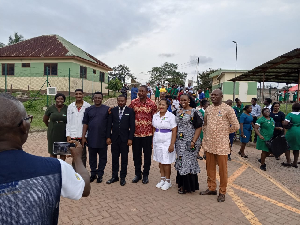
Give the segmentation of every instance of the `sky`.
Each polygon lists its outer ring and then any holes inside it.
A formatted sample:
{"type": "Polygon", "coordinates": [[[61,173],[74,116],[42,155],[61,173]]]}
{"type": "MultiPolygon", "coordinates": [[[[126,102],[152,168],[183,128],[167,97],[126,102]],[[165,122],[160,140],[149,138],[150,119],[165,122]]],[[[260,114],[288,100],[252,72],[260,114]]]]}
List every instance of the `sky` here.
{"type": "Polygon", "coordinates": [[[56,34],[61,36],[90,54],[112,67],[121,64],[127,65],[140,82],[146,83],[150,77],[148,73],[153,67],[160,66],[165,62],[179,64],[179,71],[188,73],[188,79],[196,80],[197,71],[201,72],[213,68],[246,70],[251,69],[287,52],[300,47],[300,31],[299,27],[300,15],[300,0],[183,0],[87,0],[83,1],[75,0],[30,0],[22,1],[0,0],[1,9],[0,20],[0,42],[7,43],[8,37],[16,32],[23,35],[25,39],[48,34],[56,34]],[[238,58],[236,62],[235,45],[232,41],[236,41],[238,48],[238,58]],[[199,66],[194,62],[199,57],[200,61],[199,66]]]}

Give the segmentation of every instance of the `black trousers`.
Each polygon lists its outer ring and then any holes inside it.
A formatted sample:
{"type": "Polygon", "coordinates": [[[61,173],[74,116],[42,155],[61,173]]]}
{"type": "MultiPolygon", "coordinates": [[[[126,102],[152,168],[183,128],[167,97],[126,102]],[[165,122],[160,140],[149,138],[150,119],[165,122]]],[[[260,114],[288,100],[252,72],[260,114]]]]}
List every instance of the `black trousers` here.
{"type": "Polygon", "coordinates": [[[125,178],[127,174],[128,157],[129,147],[127,144],[127,142],[122,142],[121,138],[119,136],[116,141],[113,142],[111,147],[112,157],[112,176],[113,178],[117,178],[118,177],[119,169],[119,163],[120,153],[121,155],[121,165],[120,178],[125,178]]]}
{"type": "Polygon", "coordinates": [[[144,167],[143,174],[144,176],[148,176],[149,174],[151,164],[152,148],[152,136],[149,136],[145,137],[134,137],[133,140],[133,157],[135,169],[135,175],[137,176],[141,176],[142,172],[141,173],[142,157],[142,151],[143,149],[144,157],[144,167]]]}
{"type": "Polygon", "coordinates": [[[107,161],[107,147],[103,148],[93,148],[89,147],[89,161],[91,172],[91,176],[99,175],[98,176],[98,177],[102,177],[104,173],[104,171],[107,161]],[[97,155],[99,155],[99,159],[98,170],[97,168],[97,155]]]}

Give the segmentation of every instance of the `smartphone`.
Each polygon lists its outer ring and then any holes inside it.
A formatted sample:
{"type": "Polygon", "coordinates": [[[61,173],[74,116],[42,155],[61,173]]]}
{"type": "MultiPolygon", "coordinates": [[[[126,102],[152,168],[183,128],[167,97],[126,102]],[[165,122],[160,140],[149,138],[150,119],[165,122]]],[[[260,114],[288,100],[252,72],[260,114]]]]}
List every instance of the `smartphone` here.
{"type": "Polygon", "coordinates": [[[58,155],[71,155],[70,148],[71,147],[75,147],[75,143],[61,142],[54,142],[53,145],[53,154],[58,155]]]}

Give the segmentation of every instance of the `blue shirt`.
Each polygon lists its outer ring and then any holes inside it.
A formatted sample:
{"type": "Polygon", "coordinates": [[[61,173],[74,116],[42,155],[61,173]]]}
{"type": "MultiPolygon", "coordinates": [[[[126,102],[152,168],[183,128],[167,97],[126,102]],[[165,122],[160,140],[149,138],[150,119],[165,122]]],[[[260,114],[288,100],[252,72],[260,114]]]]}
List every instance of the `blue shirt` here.
{"type": "Polygon", "coordinates": [[[205,98],[205,95],[202,91],[199,95],[199,99],[201,100],[205,98]]]}
{"type": "Polygon", "coordinates": [[[131,100],[136,99],[137,98],[138,88],[134,88],[134,86],[131,90],[131,100]]]}
{"type": "Polygon", "coordinates": [[[108,111],[109,107],[105,105],[101,105],[99,108],[94,105],[86,109],[84,115],[82,123],[88,125],[88,138],[87,136],[88,147],[95,148],[105,148],[107,147],[106,142],[106,138],[107,132],[106,132],[108,120],[108,115],[109,117],[108,111]]]}

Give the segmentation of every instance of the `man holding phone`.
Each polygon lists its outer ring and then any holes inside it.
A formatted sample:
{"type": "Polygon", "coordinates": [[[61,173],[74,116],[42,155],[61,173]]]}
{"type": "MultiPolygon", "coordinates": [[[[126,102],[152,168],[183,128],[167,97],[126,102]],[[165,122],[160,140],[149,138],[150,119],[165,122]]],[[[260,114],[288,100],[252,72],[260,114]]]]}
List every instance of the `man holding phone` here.
{"type": "Polygon", "coordinates": [[[0,108],[0,194],[1,198],[0,205],[0,224],[58,224],[60,196],[75,200],[86,197],[90,194],[90,189],[89,174],[81,161],[82,147],[79,142],[71,141],[78,146],[70,149],[76,167],[76,171],[67,163],[59,159],[42,157],[31,155],[22,150],[24,144],[27,140],[31,122],[33,117],[28,115],[22,103],[9,94],[0,94],[0,105],[5,106],[0,108]]]}
{"type": "MultiPolygon", "coordinates": [[[[67,118],[66,131],[67,141],[70,142],[71,140],[75,140],[81,142],[82,134],[82,130],[83,126],[82,122],[85,110],[89,107],[91,106],[91,105],[83,100],[84,95],[82,89],[76,89],[75,91],[75,95],[76,101],[72,103],[68,106],[67,113],[67,118]]],[[[86,155],[86,145],[83,145],[82,160],[84,166],[86,167],[87,156],[86,155]]],[[[73,167],[74,166],[74,162],[72,162],[73,167]]]]}
{"type": "Polygon", "coordinates": [[[103,95],[101,92],[95,92],[93,97],[94,105],[86,109],[84,115],[82,122],[83,126],[82,137],[82,144],[87,143],[89,151],[89,161],[91,172],[90,182],[93,182],[97,177],[97,183],[101,183],[107,161],[107,146],[106,142],[107,136],[107,125],[109,113],[109,107],[105,105],[102,105],[103,95]],[[97,155],[99,155],[99,159],[98,170],[97,168],[97,155]],[[86,137],[87,131],[88,132],[87,139],[86,137]]]}
{"type": "Polygon", "coordinates": [[[118,106],[112,109],[109,117],[107,131],[107,143],[108,145],[112,144],[111,148],[112,156],[112,178],[105,183],[109,184],[119,181],[118,175],[119,169],[119,158],[121,153],[121,158],[120,185],[123,186],[126,184],[125,177],[126,179],[127,172],[128,158],[129,146],[131,146],[134,135],[135,129],[135,114],[132,108],[126,107],[127,98],[123,95],[119,95],[117,99],[118,106]]]}

